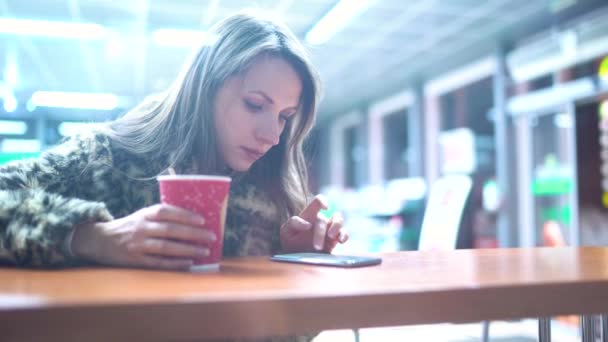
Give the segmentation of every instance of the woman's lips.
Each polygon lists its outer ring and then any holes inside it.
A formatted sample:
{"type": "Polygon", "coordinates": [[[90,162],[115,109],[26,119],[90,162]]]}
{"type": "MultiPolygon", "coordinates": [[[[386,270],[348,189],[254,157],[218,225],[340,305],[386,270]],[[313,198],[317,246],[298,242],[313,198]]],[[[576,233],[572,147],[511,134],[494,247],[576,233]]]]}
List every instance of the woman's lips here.
{"type": "Polygon", "coordinates": [[[244,152],[248,160],[249,159],[251,161],[255,161],[260,158],[264,155],[264,153],[256,150],[247,148],[245,147],[241,147],[241,148],[244,152]]]}

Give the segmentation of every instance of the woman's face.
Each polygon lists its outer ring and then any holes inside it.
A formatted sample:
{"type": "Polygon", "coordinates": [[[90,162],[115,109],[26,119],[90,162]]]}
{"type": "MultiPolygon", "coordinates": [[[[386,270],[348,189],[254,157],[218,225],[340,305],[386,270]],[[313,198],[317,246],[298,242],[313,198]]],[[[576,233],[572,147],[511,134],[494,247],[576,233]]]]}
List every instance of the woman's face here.
{"type": "Polygon", "coordinates": [[[288,120],[297,113],[302,86],[302,82],[296,71],[285,61],[279,57],[267,56],[257,57],[245,73],[228,78],[219,90],[216,98],[214,112],[215,126],[219,151],[226,165],[236,171],[246,171],[272,147],[278,144],[280,136],[288,120]]]}

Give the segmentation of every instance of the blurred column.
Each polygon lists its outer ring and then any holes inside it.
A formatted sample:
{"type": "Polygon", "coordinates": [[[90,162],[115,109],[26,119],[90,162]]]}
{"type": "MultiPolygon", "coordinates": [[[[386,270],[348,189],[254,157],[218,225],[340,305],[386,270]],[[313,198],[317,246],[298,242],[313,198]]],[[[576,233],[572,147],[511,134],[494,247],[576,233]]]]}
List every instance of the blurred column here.
{"type": "Polygon", "coordinates": [[[414,99],[408,113],[408,135],[409,139],[408,144],[408,173],[409,177],[424,177],[425,173],[424,161],[424,152],[425,148],[424,137],[425,128],[424,123],[424,94],[422,82],[415,82],[412,90],[414,99]]]}
{"type": "Polygon", "coordinates": [[[439,162],[438,139],[440,123],[440,96],[437,94],[430,94],[425,91],[425,101],[424,130],[424,154],[425,168],[424,168],[427,185],[430,187],[439,176],[439,162]]]}
{"type": "MultiPolygon", "coordinates": [[[[532,153],[530,149],[532,145],[530,122],[530,115],[517,114],[519,115],[510,117],[513,132],[512,137],[516,138],[513,144],[515,146],[508,157],[513,160],[518,160],[514,163],[510,163],[509,168],[511,178],[510,198],[505,198],[505,205],[510,215],[510,225],[517,225],[517,229],[513,227],[512,240],[512,244],[518,247],[531,247],[535,246],[534,227],[533,201],[530,193],[531,185],[532,153]]],[[[514,96],[523,95],[532,91],[532,84],[528,81],[514,84],[514,96]]]]}
{"type": "Polygon", "coordinates": [[[46,134],[47,124],[45,116],[41,116],[35,119],[35,125],[36,138],[39,142],[40,146],[40,151],[44,151],[46,148],[46,134]]]}
{"type": "Polygon", "coordinates": [[[354,153],[356,154],[356,180],[359,187],[366,184],[369,184],[369,170],[368,166],[369,162],[369,125],[370,123],[369,108],[365,107],[360,108],[361,124],[358,125],[356,144],[354,153]]]}
{"type": "Polygon", "coordinates": [[[506,50],[504,45],[498,45],[496,52],[496,71],[493,78],[494,110],[493,109],[494,121],[496,160],[496,173],[497,181],[502,200],[502,208],[498,211],[497,224],[497,234],[498,242],[500,247],[515,247],[517,229],[512,225],[516,222],[514,218],[515,196],[513,190],[515,186],[515,176],[511,171],[509,164],[509,156],[513,155],[512,146],[508,140],[508,122],[506,105],[507,103],[507,93],[508,79],[506,61],[506,50]]]}

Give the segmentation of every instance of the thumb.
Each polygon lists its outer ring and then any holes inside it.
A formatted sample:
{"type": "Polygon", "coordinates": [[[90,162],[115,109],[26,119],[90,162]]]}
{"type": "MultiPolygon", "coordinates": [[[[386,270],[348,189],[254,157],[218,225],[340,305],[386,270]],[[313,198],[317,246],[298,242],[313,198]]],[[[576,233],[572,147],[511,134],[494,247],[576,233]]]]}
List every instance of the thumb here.
{"type": "Polygon", "coordinates": [[[324,195],[319,194],[313,198],[313,199],[304,210],[300,213],[299,217],[309,222],[315,222],[318,214],[320,210],[328,208],[328,202],[324,195]]]}

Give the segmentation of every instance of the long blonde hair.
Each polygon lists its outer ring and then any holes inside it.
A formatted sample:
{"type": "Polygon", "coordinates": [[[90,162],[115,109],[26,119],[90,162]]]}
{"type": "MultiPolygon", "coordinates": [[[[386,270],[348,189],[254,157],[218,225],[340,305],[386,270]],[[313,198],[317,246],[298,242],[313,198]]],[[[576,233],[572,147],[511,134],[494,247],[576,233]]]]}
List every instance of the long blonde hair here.
{"type": "Polygon", "coordinates": [[[229,77],[246,71],[255,57],[264,54],[280,57],[290,64],[298,74],[302,82],[302,91],[298,113],[286,126],[277,144],[247,172],[247,176],[271,193],[275,203],[281,208],[284,215],[294,215],[304,207],[308,194],[307,171],[302,149],[304,141],[314,123],[319,97],[319,78],[303,46],[287,27],[267,19],[249,14],[238,14],[225,19],[210,30],[219,37],[213,45],[200,48],[185,67],[169,90],[160,97],[146,101],[123,116],[107,125],[105,131],[117,147],[135,154],[152,156],[161,160],[168,160],[168,167],[179,168],[193,160],[193,155],[205,160],[199,160],[198,172],[205,174],[217,174],[222,172],[223,161],[217,147],[213,118],[214,103],[218,90],[229,77]]]}

